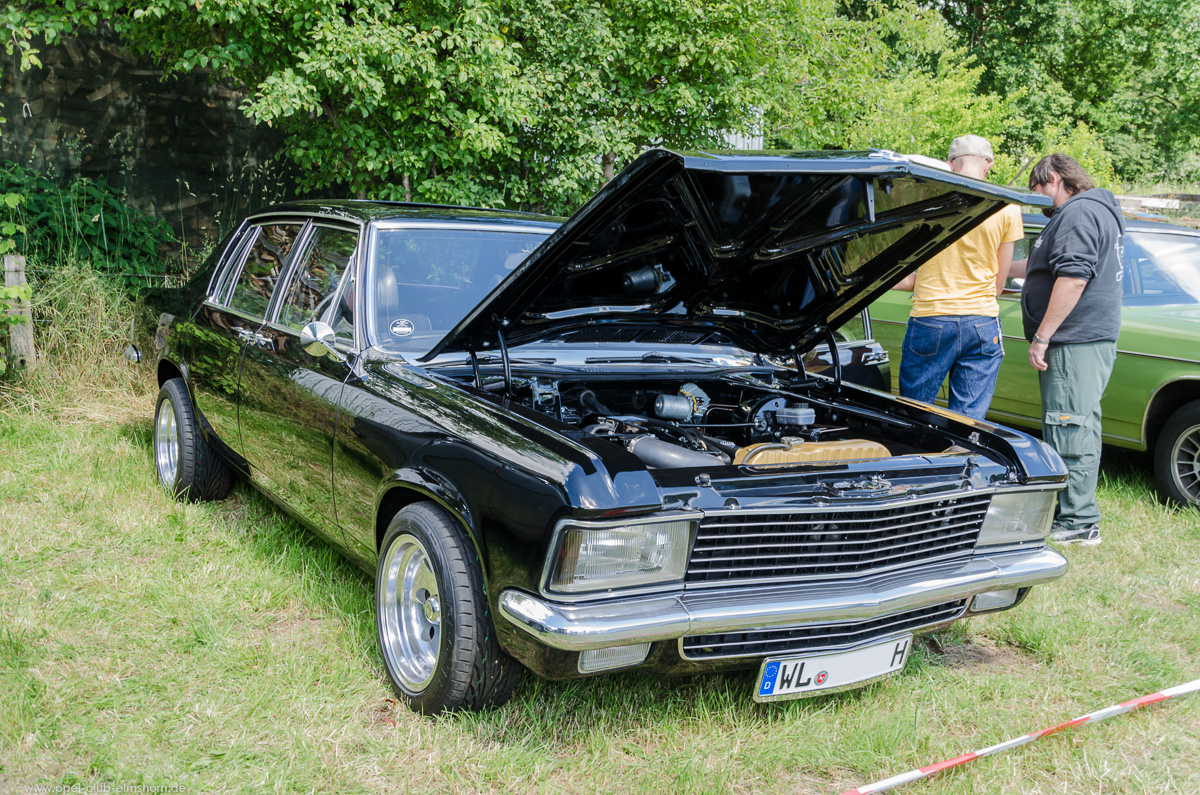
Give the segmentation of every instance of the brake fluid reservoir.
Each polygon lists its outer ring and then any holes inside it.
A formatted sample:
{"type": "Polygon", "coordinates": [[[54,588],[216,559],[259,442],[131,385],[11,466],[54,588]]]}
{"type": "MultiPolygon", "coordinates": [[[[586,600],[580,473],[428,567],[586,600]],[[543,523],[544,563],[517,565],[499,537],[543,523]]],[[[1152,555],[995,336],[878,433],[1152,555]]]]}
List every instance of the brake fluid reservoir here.
{"type": "Polygon", "coordinates": [[[805,404],[798,404],[800,405],[781,408],[776,411],[776,420],[779,424],[787,426],[797,426],[802,427],[812,425],[815,421],[815,410],[805,404]]]}

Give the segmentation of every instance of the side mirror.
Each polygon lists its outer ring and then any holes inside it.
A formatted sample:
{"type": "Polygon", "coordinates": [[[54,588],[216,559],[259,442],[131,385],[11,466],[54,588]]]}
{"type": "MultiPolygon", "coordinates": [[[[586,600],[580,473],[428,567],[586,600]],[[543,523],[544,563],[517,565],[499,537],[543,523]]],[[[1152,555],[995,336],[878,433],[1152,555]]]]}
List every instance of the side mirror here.
{"type": "Polygon", "coordinates": [[[316,357],[326,357],[337,361],[346,362],[345,357],[335,349],[334,344],[336,336],[334,331],[327,323],[315,321],[305,325],[300,332],[300,343],[303,350],[310,355],[316,357]]]}

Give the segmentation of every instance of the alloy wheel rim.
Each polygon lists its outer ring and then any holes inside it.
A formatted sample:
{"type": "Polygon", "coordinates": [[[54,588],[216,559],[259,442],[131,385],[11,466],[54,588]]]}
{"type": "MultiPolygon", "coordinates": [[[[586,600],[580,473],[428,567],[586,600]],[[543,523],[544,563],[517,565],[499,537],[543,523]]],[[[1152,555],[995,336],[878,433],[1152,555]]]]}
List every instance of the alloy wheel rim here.
{"type": "Polygon", "coordinates": [[[378,608],[381,620],[381,647],[392,671],[404,689],[415,694],[424,689],[432,679],[437,666],[441,634],[441,597],[436,577],[430,565],[429,556],[422,543],[412,535],[404,534],[396,539],[386,552],[383,577],[378,596],[378,608]]]}
{"type": "Polygon", "coordinates": [[[1172,475],[1178,488],[1194,503],[1200,503],[1200,423],[1190,427],[1180,434],[1172,448],[1171,455],[1172,475]]]}
{"type": "Polygon", "coordinates": [[[164,486],[171,487],[175,482],[179,464],[179,449],[178,428],[172,402],[168,397],[160,402],[155,424],[154,443],[155,462],[160,480],[164,486]]]}

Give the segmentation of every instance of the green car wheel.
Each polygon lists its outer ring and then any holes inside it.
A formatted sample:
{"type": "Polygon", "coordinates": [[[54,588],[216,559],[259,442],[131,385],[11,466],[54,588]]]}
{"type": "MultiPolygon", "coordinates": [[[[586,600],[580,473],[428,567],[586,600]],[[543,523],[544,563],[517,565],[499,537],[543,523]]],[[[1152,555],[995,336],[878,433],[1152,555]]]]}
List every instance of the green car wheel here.
{"type": "Polygon", "coordinates": [[[1187,505],[1200,506],[1200,400],[1185,404],[1173,414],[1164,426],[1155,446],[1155,471],[1158,484],[1164,496],[1171,501],[1187,505]]]}

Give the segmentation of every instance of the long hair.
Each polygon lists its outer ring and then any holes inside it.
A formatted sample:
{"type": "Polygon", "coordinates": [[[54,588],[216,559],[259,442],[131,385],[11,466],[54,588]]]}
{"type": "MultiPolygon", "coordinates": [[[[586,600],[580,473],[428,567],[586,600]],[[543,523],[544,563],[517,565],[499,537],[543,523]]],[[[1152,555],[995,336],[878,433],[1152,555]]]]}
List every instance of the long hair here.
{"type": "Polygon", "coordinates": [[[1044,156],[1031,170],[1029,180],[1029,186],[1031,190],[1038,186],[1049,183],[1051,173],[1057,173],[1069,194],[1073,196],[1082,192],[1096,187],[1094,181],[1077,161],[1068,155],[1060,153],[1044,156]]]}

